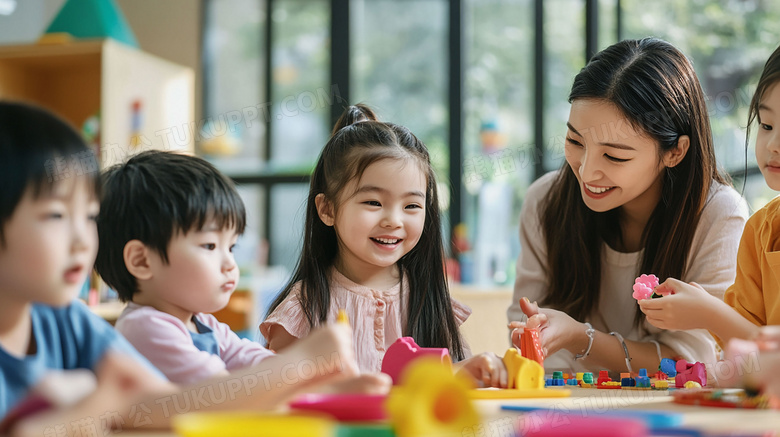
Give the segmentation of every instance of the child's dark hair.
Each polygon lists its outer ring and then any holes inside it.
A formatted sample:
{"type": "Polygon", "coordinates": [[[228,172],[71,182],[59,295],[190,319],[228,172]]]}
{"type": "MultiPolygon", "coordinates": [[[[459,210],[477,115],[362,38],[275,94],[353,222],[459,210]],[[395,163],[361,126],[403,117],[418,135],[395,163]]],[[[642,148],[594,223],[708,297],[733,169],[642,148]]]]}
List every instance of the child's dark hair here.
{"type": "Polygon", "coordinates": [[[186,235],[189,231],[202,229],[212,219],[221,228],[235,227],[238,234],[243,234],[246,221],[245,207],[232,181],[203,159],[197,157],[160,151],[146,151],[132,157],[125,163],[113,166],[104,175],[104,195],[97,221],[99,245],[95,268],[107,284],[116,290],[121,301],[131,301],[134,294],[138,291],[136,278],[126,268],[123,253],[125,245],[132,240],[138,240],[159,254],[164,262],[168,262],[167,251],[169,243],[178,232],[186,235]]]}
{"type": "Polygon", "coordinates": [[[26,191],[30,189],[35,199],[50,194],[55,184],[73,177],[85,176],[90,183],[95,196],[99,198],[99,171],[94,153],[85,143],[81,136],[68,123],[44,109],[21,103],[0,102],[0,246],[5,245],[4,225],[12,216],[26,191]]]}
{"type": "Polygon", "coordinates": [[[271,305],[269,315],[291,293],[296,283],[301,282],[300,300],[303,311],[311,328],[325,322],[330,304],[329,274],[338,253],[338,244],[335,229],[324,224],[319,217],[315,202],[317,195],[322,194],[338,209],[340,195],[350,181],[360,178],[368,166],[383,159],[410,160],[419,165],[427,179],[424,227],[419,241],[415,247],[397,262],[402,280],[407,275],[410,290],[401,290],[409,294],[406,323],[403,329],[404,336],[412,336],[421,347],[447,347],[455,361],[465,358],[462,343],[452,308],[444,267],[444,253],[436,181],[427,149],[423,143],[406,128],[394,124],[378,122],[374,113],[365,105],[355,105],[346,109],[336,124],[333,135],[323,149],[311,178],[310,189],[307,202],[303,249],[294,274],[285,288],[271,305]]]}
{"type": "MultiPolygon", "coordinates": [[[[575,77],[569,98],[569,102],[581,99],[599,99],[613,104],[636,130],[655,140],[659,146],[659,157],[676,147],[681,136],[689,136],[690,145],[685,156],[677,166],[665,168],[662,174],[662,195],[642,234],[643,254],[639,272],[653,272],[661,278],[683,277],[689,264],[688,256],[701,214],[713,182],[728,184],[717,168],[705,97],[690,61],[670,43],[654,38],[625,40],[612,45],[595,55],[575,77]]],[[[542,207],[542,230],[547,243],[548,277],[550,288],[542,304],[563,311],[582,322],[592,315],[599,303],[603,243],[619,244],[622,238],[618,208],[605,212],[594,212],[585,205],[576,176],[565,162],[563,167],[542,207]]],[[[637,306],[635,322],[638,326],[644,316],[637,306]]]]}
{"type": "Polygon", "coordinates": [[[768,59],[763,69],[754,94],[750,103],[748,117],[746,141],[746,152],[750,136],[750,127],[756,119],[761,123],[759,112],[759,107],[765,93],[774,85],[780,82],[780,46],[778,46],[768,59]]]}

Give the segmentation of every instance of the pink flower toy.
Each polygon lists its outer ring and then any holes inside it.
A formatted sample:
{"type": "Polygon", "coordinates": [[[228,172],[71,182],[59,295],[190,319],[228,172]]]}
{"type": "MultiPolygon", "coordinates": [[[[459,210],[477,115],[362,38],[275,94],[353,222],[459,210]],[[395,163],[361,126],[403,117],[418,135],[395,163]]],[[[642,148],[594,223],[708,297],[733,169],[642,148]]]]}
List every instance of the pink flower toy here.
{"type": "Polygon", "coordinates": [[[654,275],[650,275],[642,274],[640,277],[636,278],[635,283],[633,286],[633,292],[632,297],[636,299],[637,301],[650,298],[653,294],[654,290],[659,284],[659,279],[654,275]]]}

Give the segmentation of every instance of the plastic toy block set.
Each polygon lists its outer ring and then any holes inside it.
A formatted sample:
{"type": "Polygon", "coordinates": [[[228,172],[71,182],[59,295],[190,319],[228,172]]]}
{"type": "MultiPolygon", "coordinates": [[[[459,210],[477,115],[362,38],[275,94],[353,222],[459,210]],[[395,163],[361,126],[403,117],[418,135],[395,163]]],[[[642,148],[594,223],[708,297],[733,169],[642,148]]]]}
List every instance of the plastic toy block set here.
{"type": "Polygon", "coordinates": [[[606,370],[600,371],[595,383],[591,372],[578,373],[574,376],[558,371],[554,372],[551,378],[547,378],[545,383],[546,387],[575,387],[605,389],[666,390],[670,388],[700,388],[706,386],[707,376],[705,366],[701,363],[689,363],[684,360],[674,361],[670,359],[663,359],[658,370],[652,377],[648,375],[647,369],[640,369],[638,374],[626,373],[621,373],[619,380],[613,381],[606,370]]]}

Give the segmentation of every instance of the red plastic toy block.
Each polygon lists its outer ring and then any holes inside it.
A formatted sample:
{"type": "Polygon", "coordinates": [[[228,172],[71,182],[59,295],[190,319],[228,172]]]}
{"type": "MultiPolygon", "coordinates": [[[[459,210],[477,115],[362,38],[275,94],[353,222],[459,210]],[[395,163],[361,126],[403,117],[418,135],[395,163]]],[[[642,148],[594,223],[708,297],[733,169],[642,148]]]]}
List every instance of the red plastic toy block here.
{"type": "Polygon", "coordinates": [[[520,347],[522,356],[537,362],[543,367],[544,355],[539,342],[539,333],[538,329],[533,329],[525,328],[523,332],[520,336],[520,347]]]}
{"type": "Polygon", "coordinates": [[[599,375],[597,381],[597,385],[600,386],[604,382],[610,382],[612,381],[609,375],[607,370],[601,370],[600,372],[599,370],[599,375]]]}

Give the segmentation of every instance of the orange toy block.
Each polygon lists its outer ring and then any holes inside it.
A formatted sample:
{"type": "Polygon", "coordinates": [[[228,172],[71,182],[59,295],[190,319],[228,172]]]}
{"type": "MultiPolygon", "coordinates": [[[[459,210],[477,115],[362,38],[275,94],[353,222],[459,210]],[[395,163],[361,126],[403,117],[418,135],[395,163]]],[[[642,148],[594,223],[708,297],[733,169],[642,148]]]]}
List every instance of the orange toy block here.
{"type": "Polygon", "coordinates": [[[534,361],[543,367],[544,355],[539,342],[539,333],[538,329],[530,329],[526,328],[520,336],[520,347],[522,356],[534,361]]]}

